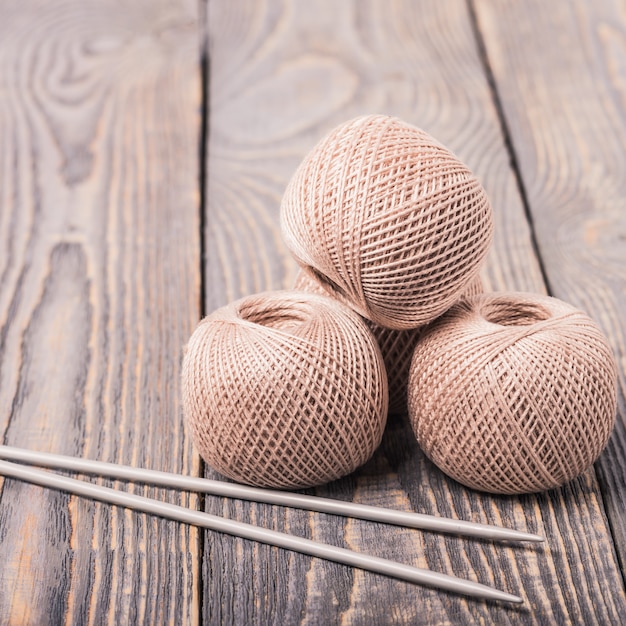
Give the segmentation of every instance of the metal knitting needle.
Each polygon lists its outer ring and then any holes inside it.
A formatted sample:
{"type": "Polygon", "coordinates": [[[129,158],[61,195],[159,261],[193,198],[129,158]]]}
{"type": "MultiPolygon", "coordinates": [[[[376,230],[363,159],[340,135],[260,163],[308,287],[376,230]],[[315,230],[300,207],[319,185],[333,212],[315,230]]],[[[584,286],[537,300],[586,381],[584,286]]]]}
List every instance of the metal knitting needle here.
{"type": "Polygon", "coordinates": [[[425,530],[448,533],[489,540],[543,542],[544,538],[538,535],[501,527],[410,512],[400,511],[283,491],[256,488],[238,484],[127,466],[11,447],[1,445],[0,450],[0,459],[12,460],[54,469],[60,469],[171,488],[181,489],[214,495],[291,507],[425,530]]]}
{"type": "Polygon", "coordinates": [[[271,545],[416,583],[466,595],[476,598],[521,603],[523,598],[478,583],[364,554],[345,549],[223,518],[198,511],[78,480],[6,461],[0,461],[0,474],[46,487],[69,492],[73,494],[155,515],[169,519],[271,545]]]}

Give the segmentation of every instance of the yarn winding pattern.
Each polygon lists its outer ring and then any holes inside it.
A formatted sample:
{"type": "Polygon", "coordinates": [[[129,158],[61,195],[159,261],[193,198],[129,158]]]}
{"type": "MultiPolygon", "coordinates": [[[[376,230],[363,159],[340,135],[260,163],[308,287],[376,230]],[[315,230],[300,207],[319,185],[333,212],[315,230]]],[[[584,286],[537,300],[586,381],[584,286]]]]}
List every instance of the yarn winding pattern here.
{"type": "Polygon", "coordinates": [[[485,191],[470,170],[448,150],[422,130],[391,117],[371,115],[354,119],[339,126],[320,142],[303,161],[288,184],[281,205],[281,229],[286,244],[299,264],[325,284],[337,298],[379,325],[398,330],[416,328],[432,320],[449,308],[477,275],[491,243],[493,228],[491,209],[485,191]]]}
{"type": "MultiPolygon", "coordinates": [[[[407,410],[407,392],[410,364],[415,346],[421,335],[424,327],[406,330],[396,330],[387,328],[365,319],[366,323],[372,332],[380,347],[388,378],[389,398],[389,413],[405,414],[407,410]]],[[[332,292],[322,283],[304,270],[300,270],[297,274],[293,289],[333,297],[332,292]]],[[[468,286],[461,297],[470,297],[483,292],[483,286],[479,275],[468,286]]]]}
{"type": "Polygon", "coordinates": [[[386,421],[388,394],[382,356],[373,336],[359,316],[337,301],[311,294],[284,291],[259,294],[245,298],[219,309],[200,323],[189,341],[183,365],[183,405],[195,445],[207,463],[221,473],[237,481],[259,486],[286,488],[318,485],[347,475],[368,460],[380,443],[386,421]]]}
{"type": "Polygon", "coordinates": [[[484,294],[458,303],[430,327],[417,344],[411,365],[409,384],[409,416],[419,444],[430,459],[447,474],[467,486],[487,492],[509,494],[541,491],[561,485],[579,475],[594,462],[606,444],[614,424],[616,411],[616,365],[608,342],[596,324],[584,313],[554,298],[532,294],[484,294]]]}

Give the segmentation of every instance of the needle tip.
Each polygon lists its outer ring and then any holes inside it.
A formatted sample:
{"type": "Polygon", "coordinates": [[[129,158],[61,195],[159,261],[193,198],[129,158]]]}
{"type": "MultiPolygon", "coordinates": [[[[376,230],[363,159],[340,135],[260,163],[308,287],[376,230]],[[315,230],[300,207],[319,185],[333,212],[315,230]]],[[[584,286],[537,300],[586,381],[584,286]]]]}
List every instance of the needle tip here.
{"type": "Polygon", "coordinates": [[[536,534],[506,528],[494,527],[490,532],[490,538],[505,541],[524,541],[540,543],[545,541],[544,537],[536,534]]]}

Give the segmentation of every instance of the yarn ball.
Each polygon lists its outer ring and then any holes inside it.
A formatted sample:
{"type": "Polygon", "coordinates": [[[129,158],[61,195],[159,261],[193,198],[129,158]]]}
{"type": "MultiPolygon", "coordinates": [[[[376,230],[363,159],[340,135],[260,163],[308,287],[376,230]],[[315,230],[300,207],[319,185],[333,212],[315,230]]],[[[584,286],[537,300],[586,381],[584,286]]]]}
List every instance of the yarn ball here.
{"type": "MultiPolygon", "coordinates": [[[[388,378],[389,400],[389,414],[404,414],[407,410],[407,390],[410,364],[415,346],[423,331],[423,326],[415,329],[403,330],[397,330],[386,328],[368,320],[364,320],[376,338],[380,348],[388,378]]],[[[304,270],[299,270],[294,283],[294,289],[312,293],[333,297],[332,293],[325,285],[304,270]]],[[[471,297],[484,291],[481,279],[478,275],[465,290],[461,297],[471,297]]]]}
{"type": "Polygon", "coordinates": [[[182,368],[183,405],[195,446],[208,465],[236,481],[263,487],[298,488],[318,485],[347,475],[367,461],[380,443],[385,426],[388,400],[387,383],[380,351],[372,334],[359,316],[339,302],[313,294],[278,291],[249,296],[219,309],[201,321],[189,340],[182,368]]]}
{"type": "Polygon", "coordinates": [[[379,115],[368,115],[351,120],[339,126],[317,144],[300,165],[289,182],[281,203],[280,220],[283,239],[298,263],[325,284],[334,296],[377,324],[393,329],[404,330],[419,327],[434,319],[449,308],[477,275],[491,243],[493,230],[492,213],[486,193],[476,177],[456,156],[425,132],[396,118],[379,115]]]}
{"type": "Polygon", "coordinates": [[[608,342],[598,327],[586,314],[557,299],[533,294],[511,293],[492,293],[461,301],[431,326],[417,344],[410,367],[408,404],[410,421],[419,444],[428,457],[444,472],[468,487],[497,494],[514,494],[536,492],[559,486],[573,479],[591,466],[605,446],[614,425],[616,410],[616,365],[608,342]]]}

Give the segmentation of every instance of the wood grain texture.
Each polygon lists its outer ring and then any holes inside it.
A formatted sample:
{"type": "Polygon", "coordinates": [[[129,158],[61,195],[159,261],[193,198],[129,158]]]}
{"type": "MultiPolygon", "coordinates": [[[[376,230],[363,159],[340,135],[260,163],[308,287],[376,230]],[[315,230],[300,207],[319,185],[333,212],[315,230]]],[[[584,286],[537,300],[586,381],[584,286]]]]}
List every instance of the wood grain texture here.
{"type": "Polygon", "coordinates": [[[587,3],[510,3],[487,0],[475,3],[480,26],[498,87],[527,196],[538,242],[553,294],[583,309],[604,328],[615,353],[619,372],[618,416],[615,431],[597,465],[604,500],[622,567],[626,568],[626,322],[626,225],[624,164],[626,160],[626,5],[610,0],[587,3]],[[532,33],[532,45],[528,45],[528,34],[532,33]]]}
{"type": "MultiPolygon", "coordinates": [[[[196,474],[200,468],[182,424],[178,382],[182,346],[198,318],[200,285],[198,163],[200,83],[196,8],[193,2],[2,2],[0,27],[0,432],[6,444],[196,474]]],[[[0,624],[58,624],[197,623],[199,602],[199,534],[190,528],[5,479],[0,496],[0,624]]],[[[138,486],[133,490],[193,506],[196,499],[138,486]]]]}
{"type": "MultiPolygon", "coordinates": [[[[281,195],[290,176],[308,150],[334,125],[363,113],[390,113],[422,127],[455,151],[479,176],[493,201],[497,236],[483,277],[493,289],[545,290],[522,202],[479,51],[470,12],[464,1],[410,1],[222,2],[208,2],[210,81],[206,232],[207,310],[247,293],[292,285],[296,268],[279,236],[278,213],[281,195]]],[[[538,547],[502,546],[275,508],[207,499],[207,509],[335,544],[480,581],[521,594],[526,604],[517,608],[477,602],[247,542],[206,534],[203,619],[209,623],[316,624],[617,623],[626,606],[620,573],[594,470],[564,488],[540,495],[513,498],[482,496],[460,487],[431,465],[419,451],[404,419],[396,418],[390,422],[381,448],[372,461],[354,475],[316,490],[318,495],[523,528],[546,535],[548,544],[538,547]]]]}

